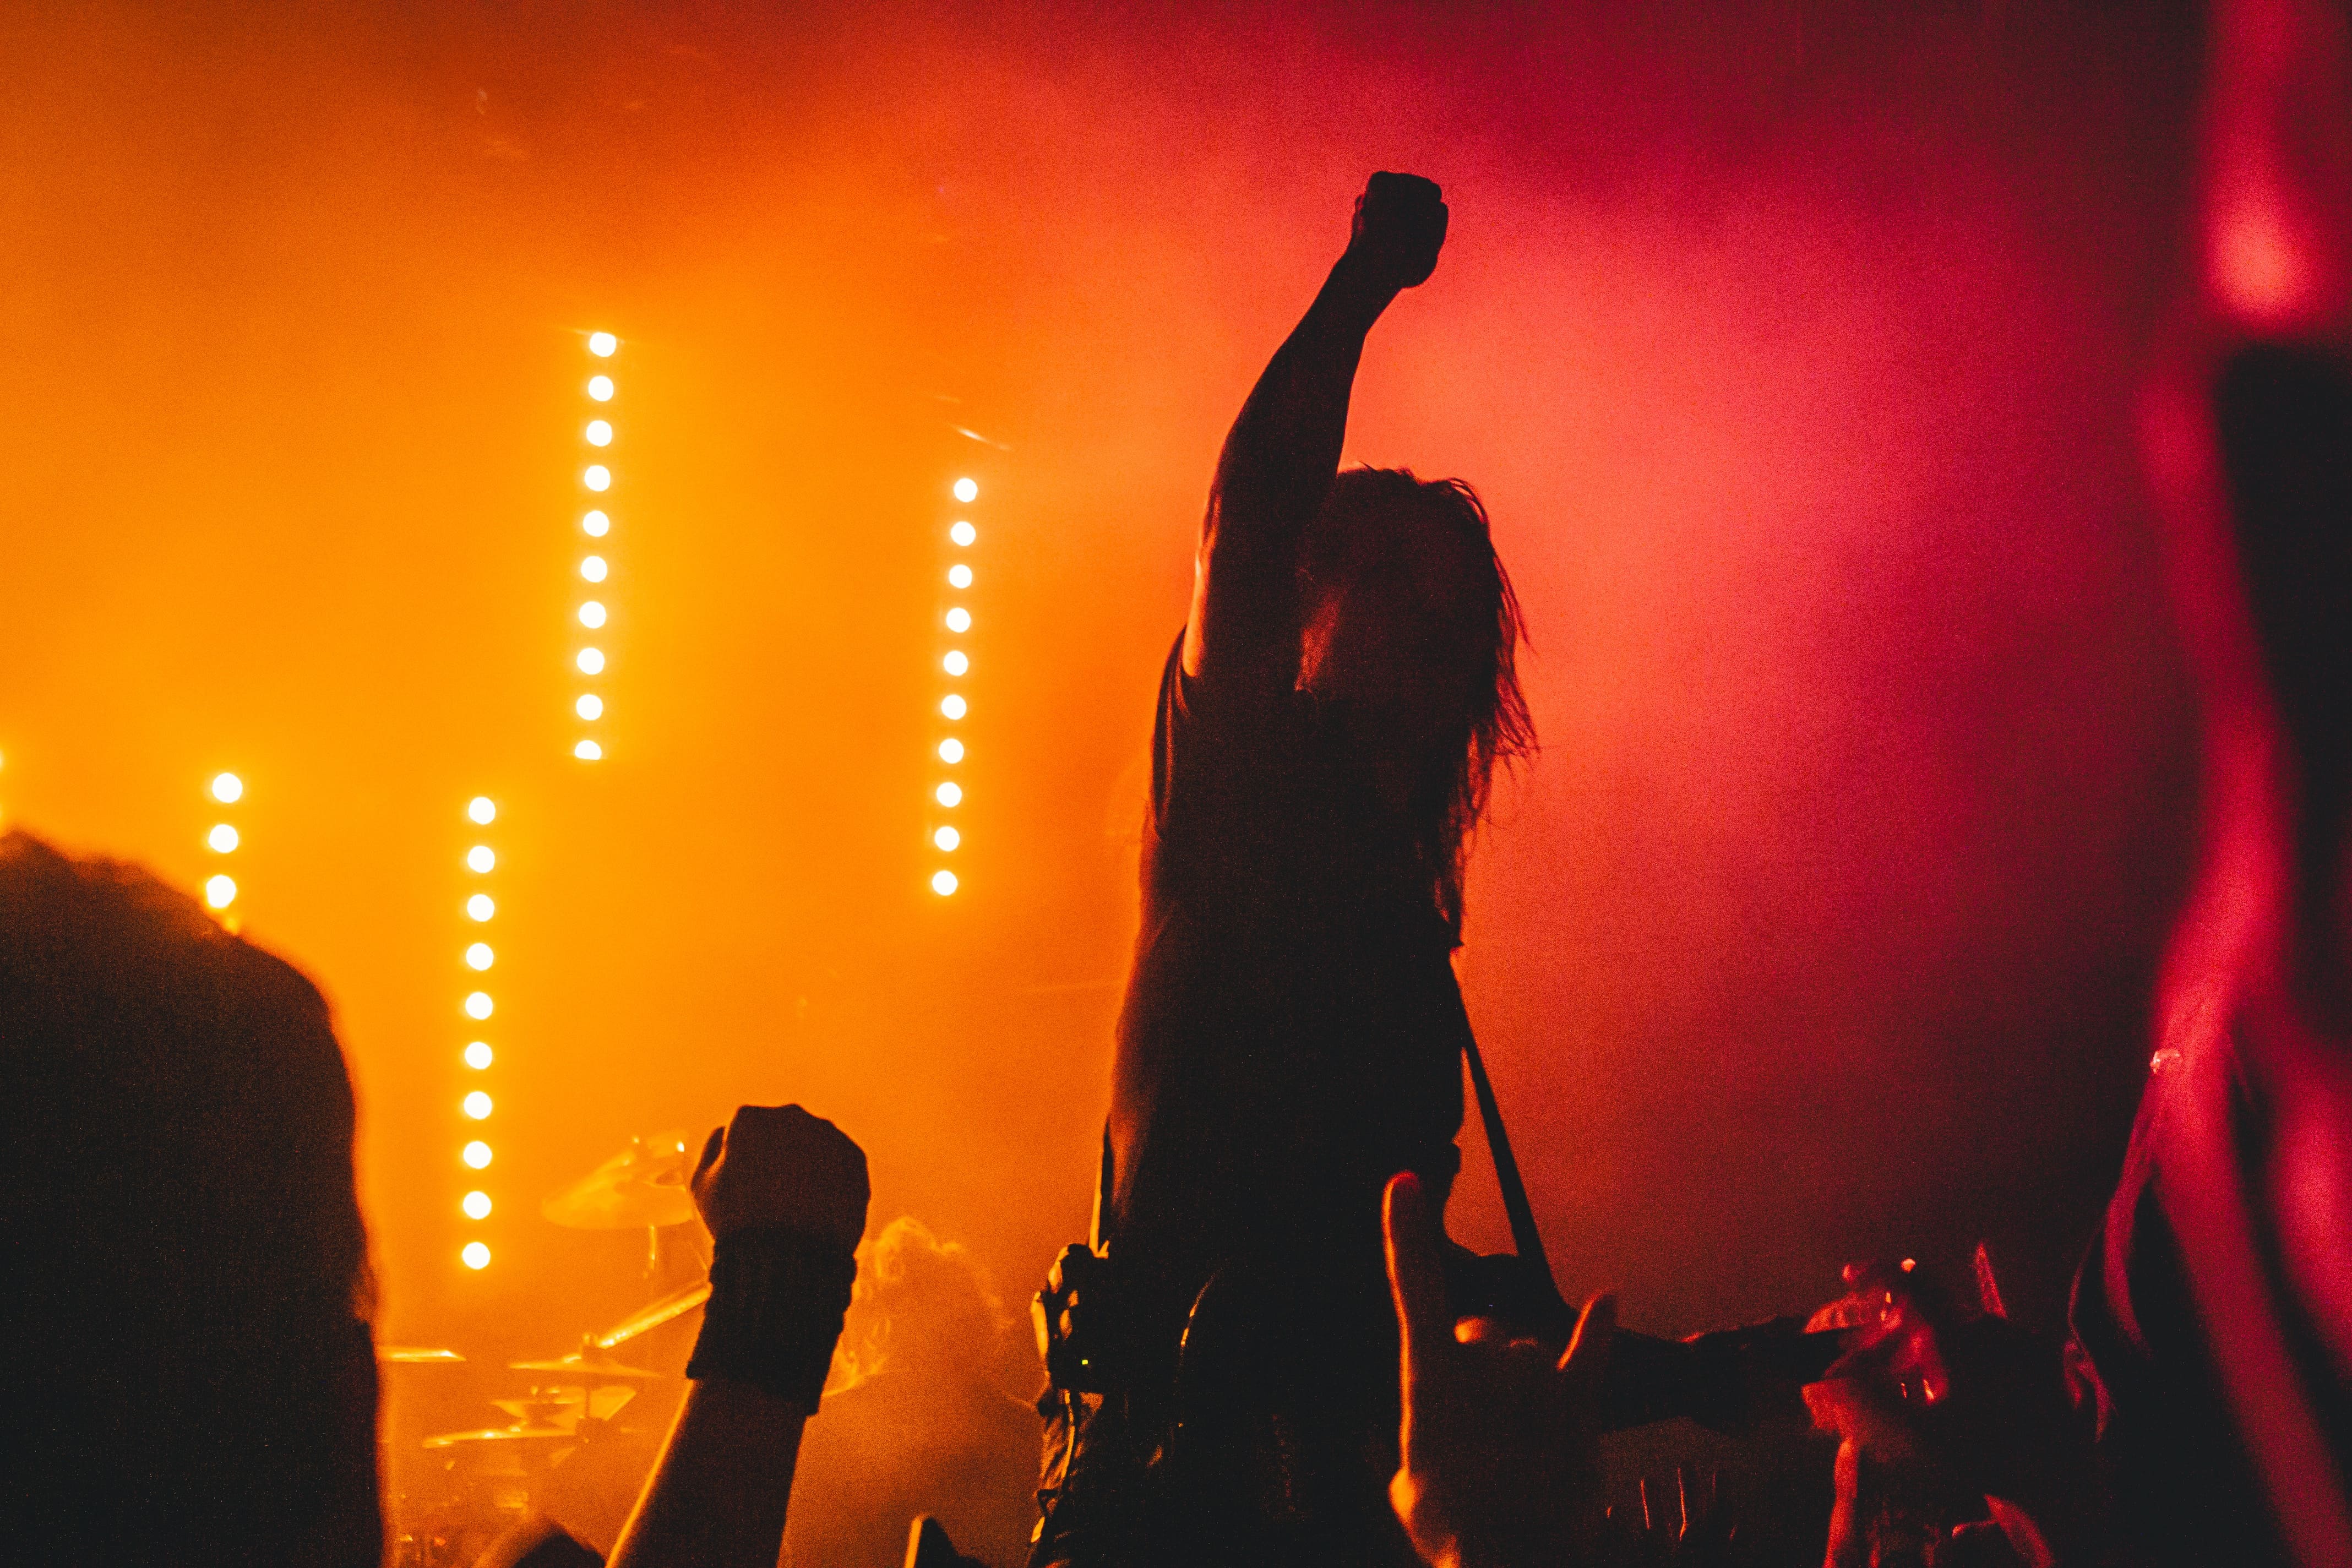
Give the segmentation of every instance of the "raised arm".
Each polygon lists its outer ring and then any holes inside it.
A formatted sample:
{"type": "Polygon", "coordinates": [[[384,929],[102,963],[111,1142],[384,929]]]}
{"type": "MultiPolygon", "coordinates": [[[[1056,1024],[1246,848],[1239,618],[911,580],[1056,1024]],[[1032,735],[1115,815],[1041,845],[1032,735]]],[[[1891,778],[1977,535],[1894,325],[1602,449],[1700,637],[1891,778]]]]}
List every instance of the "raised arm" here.
{"type": "Polygon", "coordinates": [[[1430,276],[1446,232],[1447,214],[1437,184],[1410,174],[1374,174],[1357,203],[1349,243],[1305,316],[1267,365],[1225,440],[1203,525],[1183,656],[1184,671],[1215,689],[1279,693],[1296,679],[1301,614],[1297,572],[1299,541],[1326,498],[1339,461],[1353,381],[1368,331],[1397,293],[1430,276]]]}
{"type": "Polygon", "coordinates": [[[708,1142],[693,1183],[696,1202],[715,1239],[711,1296],[688,1373],[692,1384],[668,1440],[612,1556],[612,1568],[772,1568],[778,1559],[803,1426],[814,1412],[847,1301],[869,1194],[865,1157],[856,1145],[830,1123],[791,1107],[744,1107],[708,1142]]]}

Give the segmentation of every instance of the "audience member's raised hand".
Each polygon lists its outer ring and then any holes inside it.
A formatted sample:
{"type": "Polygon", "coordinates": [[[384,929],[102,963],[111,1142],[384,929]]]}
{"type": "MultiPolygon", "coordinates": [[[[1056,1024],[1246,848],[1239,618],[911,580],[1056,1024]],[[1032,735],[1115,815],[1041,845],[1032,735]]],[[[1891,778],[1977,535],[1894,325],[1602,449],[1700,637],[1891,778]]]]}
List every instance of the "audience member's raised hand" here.
{"type": "Polygon", "coordinates": [[[2039,1564],[2074,1561],[2095,1549],[2100,1510],[2088,1437],[2067,1395],[2059,1349],[2007,1321],[1985,1279],[1986,1299],[1976,1310],[1964,1307],[1925,1273],[1907,1263],[1853,1265],[1844,1271],[1848,1292],[1815,1315],[1813,1328],[1843,1328],[1849,1335],[1847,1352],[1804,1395],[1817,1427],[1841,1439],[1837,1478],[1840,1504],[1832,1530],[1831,1564],[1867,1560],[1853,1496],[1868,1466],[1935,1491],[1982,1496],[2020,1558],[2039,1564]]]}
{"type": "Polygon", "coordinates": [[[740,1106],[728,1124],[711,1131],[691,1181],[698,1208],[715,1238],[754,1227],[778,1226],[854,1249],[863,1234],[871,1190],[864,1152],[832,1123],[793,1105],[781,1107],[740,1106]]]}
{"type": "Polygon", "coordinates": [[[1443,1235],[1415,1177],[1408,1173],[1391,1181],[1383,1205],[1388,1262],[1400,1326],[1402,1409],[1401,1467],[1391,1483],[1391,1500],[1417,1551],[1435,1568],[1559,1568],[1585,1554],[1601,1521],[1595,1416],[1614,1318],[1614,1300],[1604,1295],[1587,1304],[1569,1349],[1557,1359],[1537,1341],[1508,1338],[1491,1322],[1454,1318],[1443,1275],[1443,1235]]]}
{"type": "Polygon", "coordinates": [[[1369,284],[1391,292],[1418,286],[1432,275],[1447,231],[1449,213],[1436,183],[1416,175],[1383,172],[1373,174],[1356,203],[1346,260],[1369,284]]]}

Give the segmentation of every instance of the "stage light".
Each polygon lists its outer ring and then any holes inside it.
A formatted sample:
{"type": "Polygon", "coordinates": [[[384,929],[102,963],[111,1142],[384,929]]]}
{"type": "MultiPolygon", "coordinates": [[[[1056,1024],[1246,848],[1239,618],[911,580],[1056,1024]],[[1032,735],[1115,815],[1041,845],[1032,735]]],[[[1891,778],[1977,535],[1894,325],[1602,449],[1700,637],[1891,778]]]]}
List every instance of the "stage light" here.
{"type": "Polygon", "coordinates": [[[467,1143],[462,1152],[462,1158],[465,1164],[470,1168],[478,1170],[487,1168],[492,1162],[492,1151],[488,1143],[478,1140],[467,1143]]]}
{"type": "Polygon", "coordinates": [[[957,783],[950,781],[941,783],[935,791],[935,798],[940,805],[951,808],[959,805],[962,797],[962,791],[957,783]]]}
{"type": "Polygon", "coordinates": [[[490,1249],[481,1241],[474,1241],[467,1244],[461,1252],[461,1258],[467,1268],[477,1271],[486,1268],[490,1261],[490,1249]]]}
{"type": "Polygon", "coordinates": [[[583,695],[575,700],[575,711],[581,720],[593,721],[602,717],[604,704],[599,696],[592,693],[583,695]]]}
{"type": "Polygon", "coordinates": [[[476,845],[468,849],[466,858],[466,864],[469,869],[478,874],[487,873],[495,868],[496,858],[494,851],[487,845],[476,845]]]}
{"type": "Polygon", "coordinates": [[[593,537],[604,537],[610,530],[610,517],[601,510],[593,510],[584,514],[582,523],[583,531],[593,537]]]}
{"type": "Polygon", "coordinates": [[[960,695],[951,693],[941,700],[940,710],[947,719],[953,721],[963,719],[967,711],[966,700],[960,695]]]}
{"type": "Polygon", "coordinates": [[[213,910],[226,909],[236,898],[237,889],[235,880],[226,875],[215,875],[206,880],[205,887],[206,902],[213,910]]]}
{"type": "Polygon", "coordinates": [[[609,445],[613,437],[613,427],[609,422],[600,418],[590,421],[583,431],[584,437],[589,444],[601,447],[609,445]]]}
{"type": "Polygon", "coordinates": [[[951,540],[958,547],[970,547],[976,541],[976,531],[969,521],[960,521],[952,524],[949,531],[951,540]]]}
{"type": "Polygon", "coordinates": [[[938,753],[942,762],[951,764],[958,763],[963,759],[964,746],[961,741],[951,737],[940,742],[938,749],[938,753]]]}
{"type": "Polygon", "coordinates": [[[957,889],[958,880],[952,872],[942,869],[934,874],[930,880],[930,885],[934,892],[941,896],[952,895],[957,889]]]}
{"type": "Polygon", "coordinates": [[[961,650],[951,650],[943,657],[942,667],[947,674],[952,677],[961,677],[966,674],[970,666],[969,658],[961,650]]]}
{"type": "Polygon", "coordinates": [[[605,606],[600,601],[591,600],[583,603],[578,608],[577,616],[583,626],[591,629],[602,628],[607,618],[605,606]]]}
{"type": "Polygon", "coordinates": [[[587,393],[592,399],[600,403],[609,401],[614,394],[614,384],[611,377],[600,374],[591,377],[587,384],[587,393]]]}
{"type": "Polygon", "coordinates": [[[478,942],[469,945],[465,953],[465,961],[468,967],[478,972],[484,972],[493,966],[495,956],[493,951],[488,943],[478,942]]]}
{"type": "Polygon", "coordinates": [[[465,998],[464,1009],[469,1016],[478,1021],[488,1019],[494,1012],[494,1003],[486,992],[475,991],[465,998]]]}
{"type": "Polygon", "coordinates": [[[466,907],[468,917],[478,922],[485,922],[492,919],[495,913],[495,902],[488,894],[477,893],[467,899],[466,907]]]}
{"type": "Polygon", "coordinates": [[[592,647],[582,648],[575,658],[575,663],[580,671],[592,676],[601,673],[605,667],[605,658],[600,649],[592,647]]]}
{"type": "Polygon", "coordinates": [[[617,350],[617,338],[610,331],[599,331],[589,335],[587,347],[592,354],[599,358],[609,357],[617,350]]]}
{"type": "Polygon", "coordinates": [[[601,556],[590,555],[583,559],[579,569],[582,578],[592,583],[603,583],[608,574],[607,563],[601,556]]]}
{"type": "Polygon", "coordinates": [[[493,1108],[491,1097],[486,1091],[475,1090],[466,1095],[461,1106],[466,1116],[476,1121],[486,1120],[491,1115],[493,1108]]]}
{"type": "Polygon", "coordinates": [[[497,805],[489,797],[478,795],[469,801],[467,809],[467,814],[470,820],[478,825],[488,825],[497,818],[497,805]]]}
{"type": "Polygon", "coordinates": [[[216,853],[227,854],[236,850],[240,841],[238,832],[232,825],[222,823],[214,826],[209,831],[206,840],[208,847],[216,853]]]}
{"type": "Polygon", "coordinates": [[[952,493],[959,502],[969,504],[976,500],[978,493],[978,487],[975,481],[968,477],[959,479],[953,483],[952,493]]]}
{"type": "Polygon", "coordinates": [[[954,826],[941,826],[933,834],[933,841],[939,849],[950,852],[956,849],[960,843],[960,835],[954,826]]]}
{"type": "Polygon", "coordinates": [[[947,579],[951,586],[960,590],[969,588],[973,581],[973,575],[970,567],[962,563],[958,563],[949,568],[947,579]]]}
{"type": "Polygon", "coordinates": [[[473,1041],[466,1047],[463,1055],[467,1067],[476,1070],[485,1070],[491,1065],[494,1058],[491,1047],[484,1041],[473,1041]]]}
{"type": "Polygon", "coordinates": [[[461,1203],[462,1210],[467,1217],[478,1221],[486,1218],[492,1211],[492,1202],[487,1193],[478,1189],[466,1194],[461,1203]]]}
{"type": "Polygon", "coordinates": [[[583,761],[594,761],[601,760],[603,754],[600,744],[595,740],[583,739],[575,744],[572,754],[576,759],[583,761]]]}
{"type": "Polygon", "coordinates": [[[244,787],[240,778],[233,773],[224,772],[215,775],[211,782],[210,791],[215,800],[224,804],[233,804],[240,799],[244,787]]]}
{"type": "Polygon", "coordinates": [[[611,477],[609,468],[600,464],[591,464],[585,469],[583,475],[584,486],[592,491],[602,492],[610,488],[611,477]]]}
{"type": "Polygon", "coordinates": [[[960,634],[969,631],[972,620],[968,611],[960,605],[948,610],[944,618],[947,628],[953,633],[960,634]]]}

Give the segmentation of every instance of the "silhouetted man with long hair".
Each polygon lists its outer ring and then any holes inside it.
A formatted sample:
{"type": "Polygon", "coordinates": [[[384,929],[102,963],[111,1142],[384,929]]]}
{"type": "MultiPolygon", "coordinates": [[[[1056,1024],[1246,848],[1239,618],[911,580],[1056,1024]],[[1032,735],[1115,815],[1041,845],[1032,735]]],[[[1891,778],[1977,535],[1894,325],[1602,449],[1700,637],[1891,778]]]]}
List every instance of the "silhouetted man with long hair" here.
{"type": "Polygon", "coordinates": [[[1051,1504],[1036,1562],[1120,1562],[1165,1556],[1411,1558],[1381,1490],[1393,1460],[1360,1463],[1360,1435],[1394,1443],[1394,1350],[1381,1262],[1380,1194],[1391,1174],[1412,1169],[1441,1195],[1455,1173],[1466,1018],[1449,958],[1460,932],[1464,862],[1496,763],[1531,749],[1531,726],[1513,672],[1519,614],[1475,494],[1460,480],[1422,481],[1405,470],[1338,470],[1353,379],[1369,331],[1397,295],[1432,275],[1448,214],[1432,182],[1381,173],[1358,201],[1350,241],[1313,304],[1264,373],[1224,443],[1202,529],[1190,618],[1162,675],[1142,873],[1143,919],[1119,1026],[1100,1230],[1117,1284],[1110,1387],[1097,1398],[1066,1401],[1047,1466],[1051,1504]]]}

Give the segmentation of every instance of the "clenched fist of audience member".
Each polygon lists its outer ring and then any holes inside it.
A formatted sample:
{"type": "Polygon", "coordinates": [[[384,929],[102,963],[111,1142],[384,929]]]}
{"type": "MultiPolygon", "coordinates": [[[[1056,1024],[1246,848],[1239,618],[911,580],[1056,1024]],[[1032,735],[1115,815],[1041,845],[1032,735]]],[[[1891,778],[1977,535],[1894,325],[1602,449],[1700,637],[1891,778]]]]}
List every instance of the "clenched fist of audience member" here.
{"type": "Polygon", "coordinates": [[[871,1188],[864,1152],[835,1125],[793,1105],[781,1107],[740,1106],[728,1124],[711,1131],[690,1184],[697,1206],[716,1239],[752,1227],[780,1226],[853,1250],[863,1235],[871,1188]]]}

